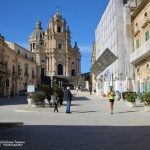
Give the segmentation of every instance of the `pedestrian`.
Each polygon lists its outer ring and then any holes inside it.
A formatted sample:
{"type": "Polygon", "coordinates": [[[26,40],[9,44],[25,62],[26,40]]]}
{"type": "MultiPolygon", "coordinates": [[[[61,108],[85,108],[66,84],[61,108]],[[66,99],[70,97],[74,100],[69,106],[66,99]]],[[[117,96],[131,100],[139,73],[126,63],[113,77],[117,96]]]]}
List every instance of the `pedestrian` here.
{"type": "Polygon", "coordinates": [[[90,85],[89,90],[91,96],[92,94],[92,87],[90,85]]]}
{"type": "Polygon", "coordinates": [[[58,113],[58,102],[59,98],[57,93],[55,91],[54,93],[51,97],[52,102],[54,106],[54,114],[56,110],[58,113]]]}
{"type": "Polygon", "coordinates": [[[113,114],[114,103],[115,97],[116,96],[112,86],[111,87],[110,85],[109,90],[107,94],[108,100],[109,98],[110,110],[111,112],[109,113],[113,114]]]}
{"type": "Polygon", "coordinates": [[[79,89],[77,85],[76,90],[77,94],[79,89]]]}
{"type": "Polygon", "coordinates": [[[13,89],[11,89],[10,94],[11,98],[14,98],[14,93],[13,89]]]}
{"type": "Polygon", "coordinates": [[[48,97],[47,95],[44,100],[46,106],[49,106],[49,102],[48,97]]]}
{"type": "Polygon", "coordinates": [[[62,88],[61,88],[58,95],[59,99],[60,106],[61,105],[63,105],[64,92],[62,88]]]}
{"type": "Polygon", "coordinates": [[[69,87],[68,86],[66,91],[65,89],[65,96],[67,103],[66,109],[66,113],[71,113],[70,110],[71,103],[72,97],[72,95],[69,87]]]}

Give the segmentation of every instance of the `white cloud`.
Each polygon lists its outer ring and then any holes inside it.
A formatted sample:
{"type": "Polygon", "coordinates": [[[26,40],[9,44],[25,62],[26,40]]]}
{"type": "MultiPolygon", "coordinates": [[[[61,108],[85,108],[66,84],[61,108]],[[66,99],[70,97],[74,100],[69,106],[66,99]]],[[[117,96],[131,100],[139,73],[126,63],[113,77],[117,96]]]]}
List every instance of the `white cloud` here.
{"type": "Polygon", "coordinates": [[[85,54],[86,53],[92,53],[92,46],[86,45],[83,45],[79,46],[81,53],[85,54]]]}

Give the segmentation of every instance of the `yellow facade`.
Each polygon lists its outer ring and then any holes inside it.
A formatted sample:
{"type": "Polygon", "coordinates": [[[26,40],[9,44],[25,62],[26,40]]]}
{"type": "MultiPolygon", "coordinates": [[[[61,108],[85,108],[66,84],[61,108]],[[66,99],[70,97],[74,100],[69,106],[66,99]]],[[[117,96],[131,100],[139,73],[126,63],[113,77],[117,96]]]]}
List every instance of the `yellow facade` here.
{"type": "Polygon", "coordinates": [[[133,40],[134,52],[131,54],[130,59],[131,63],[134,65],[135,81],[135,87],[137,92],[140,93],[150,91],[150,0],[143,0],[133,13],[131,17],[132,18],[132,22],[133,40]]]}
{"type": "Polygon", "coordinates": [[[37,74],[37,67],[35,61],[35,54],[29,51],[14,43],[8,42],[7,43],[4,39],[0,41],[1,45],[0,50],[2,51],[3,49],[3,53],[1,53],[3,59],[4,60],[0,59],[4,67],[5,66],[3,73],[1,70],[0,75],[1,83],[0,83],[3,88],[3,90],[0,90],[0,96],[9,96],[10,94],[11,89],[15,95],[20,93],[19,92],[19,91],[28,89],[27,88],[27,85],[35,85],[37,88],[37,78],[36,80],[37,74]]]}

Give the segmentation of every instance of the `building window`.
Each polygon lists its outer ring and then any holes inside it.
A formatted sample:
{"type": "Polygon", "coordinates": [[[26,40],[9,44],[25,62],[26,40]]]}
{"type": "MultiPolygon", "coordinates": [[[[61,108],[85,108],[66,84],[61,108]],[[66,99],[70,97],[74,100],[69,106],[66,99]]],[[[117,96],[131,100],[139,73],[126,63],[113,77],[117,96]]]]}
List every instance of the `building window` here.
{"type": "Polygon", "coordinates": [[[62,49],[63,47],[63,46],[60,42],[58,45],[58,49],[62,49]]]}
{"type": "Polygon", "coordinates": [[[30,51],[32,51],[32,44],[30,44],[30,51]]]}
{"type": "Polygon", "coordinates": [[[61,32],[61,27],[59,25],[57,28],[57,32],[61,32]]]}
{"type": "Polygon", "coordinates": [[[25,53],[25,57],[27,60],[27,53],[25,53]]]}
{"type": "Polygon", "coordinates": [[[149,35],[149,31],[148,31],[146,32],[145,33],[145,40],[148,41],[150,36],[149,35]]]}
{"type": "Polygon", "coordinates": [[[21,75],[21,68],[19,64],[18,67],[18,75],[21,75]]]}
{"type": "Polygon", "coordinates": [[[20,54],[20,50],[18,50],[18,54],[20,54]]]}
{"type": "Polygon", "coordinates": [[[28,76],[28,66],[29,65],[25,64],[25,76],[28,76]]]}
{"type": "Polygon", "coordinates": [[[33,56],[31,59],[32,62],[34,62],[33,56]]]}
{"type": "Polygon", "coordinates": [[[71,63],[74,64],[74,62],[71,63]]]}
{"type": "Polygon", "coordinates": [[[35,49],[35,43],[33,43],[33,49],[35,49]]]}
{"type": "Polygon", "coordinates": [[[140,42],[138,38],[136,41],[136,49],[139,49],[140,45],[140,42]]]}
{"type": "Polygon", "coordinates": [[[72,69],[71,74],[73,76],[75,76],[75,71],[76,70],[72,69]]]}
{"type": "Polygon", "coordinates": [[[58,75],[63,75],[63,65],[61,64],[59,64],[57,68],[58,68],[58,75]]]}
{"type": "Polygon", "coordinates": [[[44,60],[42,60],[42,63],[44,63],[44,60]]]}
{"type": "Polygon", "coordinates": [[[9,87],[9,79],[6,79],[6,87],[9,87]]]}
{"type": "Polygon", "coordinates": [[[12,68],[13,72],[12,70],[14,76],[15,72],[15,68],[14,64],[12,68]]]}
{"type": "Polygon", "coordinates": [[[45,69],[43,68],[41,68],[41,76],[44,76],[45,74],[45,69]]]}
{"type": "Polygon", "coordinates": [[[35,78],[34,71],[33,69],[32,72],[32,78],[35,78]]]}

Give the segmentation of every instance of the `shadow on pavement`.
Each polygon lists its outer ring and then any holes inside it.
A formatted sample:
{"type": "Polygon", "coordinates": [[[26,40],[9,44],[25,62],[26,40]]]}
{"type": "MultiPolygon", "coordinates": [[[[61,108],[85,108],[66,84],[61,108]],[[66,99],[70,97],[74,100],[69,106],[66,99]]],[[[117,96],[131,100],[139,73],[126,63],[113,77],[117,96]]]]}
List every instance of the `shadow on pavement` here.
{"type": "MultiPolygon", "coordinates": [[[[73,103],[72,101],[71,107],[74,106],[82,106],[82,104],[73,104],[73,103]]],[[[63,104],[63,106],[66,106],[66,104],[63,104]]]]}
{"type": "Polygon", "coordinates": [[[90,113],[97,112],[101,112],[99,111],[72,111],[72,113],[90,113]]]}
{"type": "Polygon", "coordinates": [[[86,97],[73,97],[73,101],[82,101],[91,100],[86,97]]]}
{"type": "Polygon", "coordinates": [[[139,112],[141,110],[136,110],[134,111],[130,111],[118,112],[119,113],[130,113],[139,112]]]}
{"type": "Polygon", "coordinates": [[[0,130],[0,135],[1,147],[0,149],[15,150],[19,149],[24,150],[149,150],[150,148],[149,139],[150,141],[150,127],[148,126],[68,126],[34,125],[27,125],[21,128],[12,128],[0,130]],[[24,142],[23,146],[21,147],[9,147],[11,146],[5,147],[3,146],[2,141],[19,141],[24,142]]]}
{"type": "Polygon", "coordinates": [[[20,97],[8,98],[0,98],[0,106],[7,105],[16,105],[27,104],[27,97],[25,96],[18,96],[20,97]]]}

